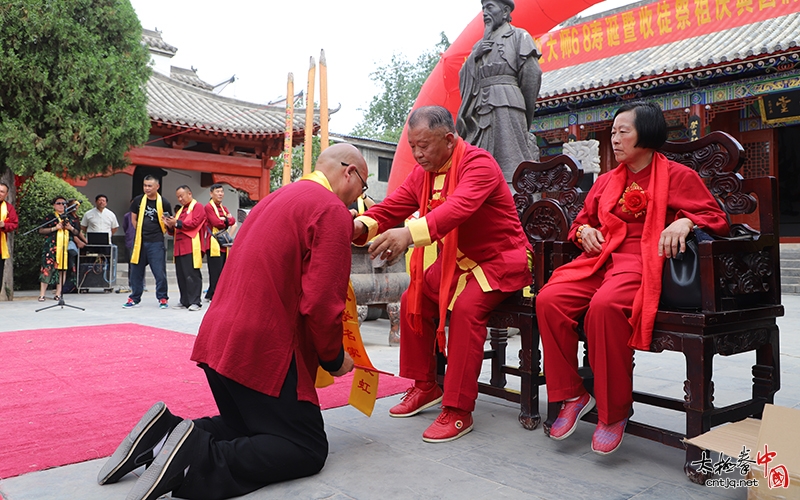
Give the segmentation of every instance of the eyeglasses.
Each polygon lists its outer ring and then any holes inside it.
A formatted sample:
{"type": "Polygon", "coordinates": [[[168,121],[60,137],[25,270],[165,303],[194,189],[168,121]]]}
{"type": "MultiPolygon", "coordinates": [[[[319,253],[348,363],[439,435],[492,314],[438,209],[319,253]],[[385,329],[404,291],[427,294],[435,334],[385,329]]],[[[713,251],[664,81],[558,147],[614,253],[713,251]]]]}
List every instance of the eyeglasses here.
{"type": "MultiPolygon", "coordinates": [[[[362,184],[362,194],[366,193],[368,189],[368,185],[360,175],[357,169],[356,168],[355,172],[362,184]]],[[[344,162],[340,162],[342,166],[347,167],[352,166],[349,164],[344,162]]]]}
{"type": "Polygon", "coordinates": [[[55,203],[53,204],[55,205],[66,205],[66,202],[57,202],[55,203]]]}

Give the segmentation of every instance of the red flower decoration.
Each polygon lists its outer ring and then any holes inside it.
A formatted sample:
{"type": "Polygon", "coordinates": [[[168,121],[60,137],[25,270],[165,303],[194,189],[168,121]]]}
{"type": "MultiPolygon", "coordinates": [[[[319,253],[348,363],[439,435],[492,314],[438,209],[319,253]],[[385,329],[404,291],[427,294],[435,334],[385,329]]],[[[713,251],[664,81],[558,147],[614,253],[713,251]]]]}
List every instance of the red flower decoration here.
{"type": "Polygon", "coordinates": [[[436,198],[438,199],[433,199],[429,201],[428,206],[428,210],[431,211],[440,206],[445,202],[445,198],[436,198]]]}
{"type": "Polygon", "coordinates": [[[634,181],[625,191],[618,203],[623,206],[622,207],[623,212],[632,214],[637,218],[646,213],[646,209],[649,198],[649,194],[634,181]]]}

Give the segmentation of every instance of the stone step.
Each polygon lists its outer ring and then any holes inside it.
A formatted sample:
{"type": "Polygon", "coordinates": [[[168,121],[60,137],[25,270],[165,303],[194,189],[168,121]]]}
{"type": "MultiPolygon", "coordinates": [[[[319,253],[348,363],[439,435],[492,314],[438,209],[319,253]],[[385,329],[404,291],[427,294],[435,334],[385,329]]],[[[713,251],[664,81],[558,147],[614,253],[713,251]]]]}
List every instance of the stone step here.
{"type": "Polygon", "coordinates": [[[793,295],[800,294],[800,244],[780,244],[781,271],[781,290],[782,294],[793,295]]]}
{"type": "Polygon", "coordinates": [[[800,294],[800,284],[791,284],[781,283],[781,291],[783,295],[796,295],[800,294]]]}
{"type": "Polygon", "coordinates": [[[780,252],[781,259],[800,259],[800,248],[786,248],[786,245],[781,245],[780,252]]]}

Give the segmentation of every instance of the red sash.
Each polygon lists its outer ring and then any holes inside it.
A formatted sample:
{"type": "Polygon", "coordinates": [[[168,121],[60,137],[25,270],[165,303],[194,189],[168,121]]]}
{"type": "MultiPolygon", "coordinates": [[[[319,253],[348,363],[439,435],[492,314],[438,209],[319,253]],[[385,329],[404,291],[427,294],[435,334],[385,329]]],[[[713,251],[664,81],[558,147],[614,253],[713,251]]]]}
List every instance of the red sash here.
{"type": "MultiPolygon", "coordinates": [[[[437,342],[440,350],[446,357],[446,344],[445,329],[447,309],[450,302],[450,290],[456,266],[458,238],[458,227],[452,230],[442,239],[441,266],[441,279],[439,289],[439,324],[437,330],[437,342]]],[[[408,305],[412,329],[417,334],[422,334],[422,305],[424,266],[424,251],[418,248],[413,251],[410,261],[410,285],[408,291],[408,305]]],[[[451,167],[445,195],[449,196],[456,188],[459,169],[463,160],[466,145],[463,139],[458,138],[451,158],[451,167]]],[[[422,193],[419,211],[420,217],[424,217],[428,212],[428,204],[432,189],[433,180],[437,174],[433,172],[426,172],[424,176],[422,193]]]]}

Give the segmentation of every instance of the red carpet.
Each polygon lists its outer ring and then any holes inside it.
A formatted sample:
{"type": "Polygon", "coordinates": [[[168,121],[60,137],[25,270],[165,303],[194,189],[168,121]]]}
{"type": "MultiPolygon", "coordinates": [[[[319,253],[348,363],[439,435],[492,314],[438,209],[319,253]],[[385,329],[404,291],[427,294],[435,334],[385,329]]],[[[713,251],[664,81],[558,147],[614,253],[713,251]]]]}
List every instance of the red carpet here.
{"type": "MultiPolygon", "coordinates": [[[[156,401],[163,400],[172,412],[186,418],[196,418],[218,413],[202,371],[189,358],[195,336],[183,333],[133,324],[118,324],[87,327],[0,332],[3,357],[0,370],[0,479],[53,467],[109,456],[145,411],[156,401]]],[[[346,405],[353,377],[350,373],[329,387],[319,390],[321,405],[324,409],[346,405]]],[[[380,381],[379,398],[402,392],[410,383],[400,378],[383,376],[380,381]]]]}

